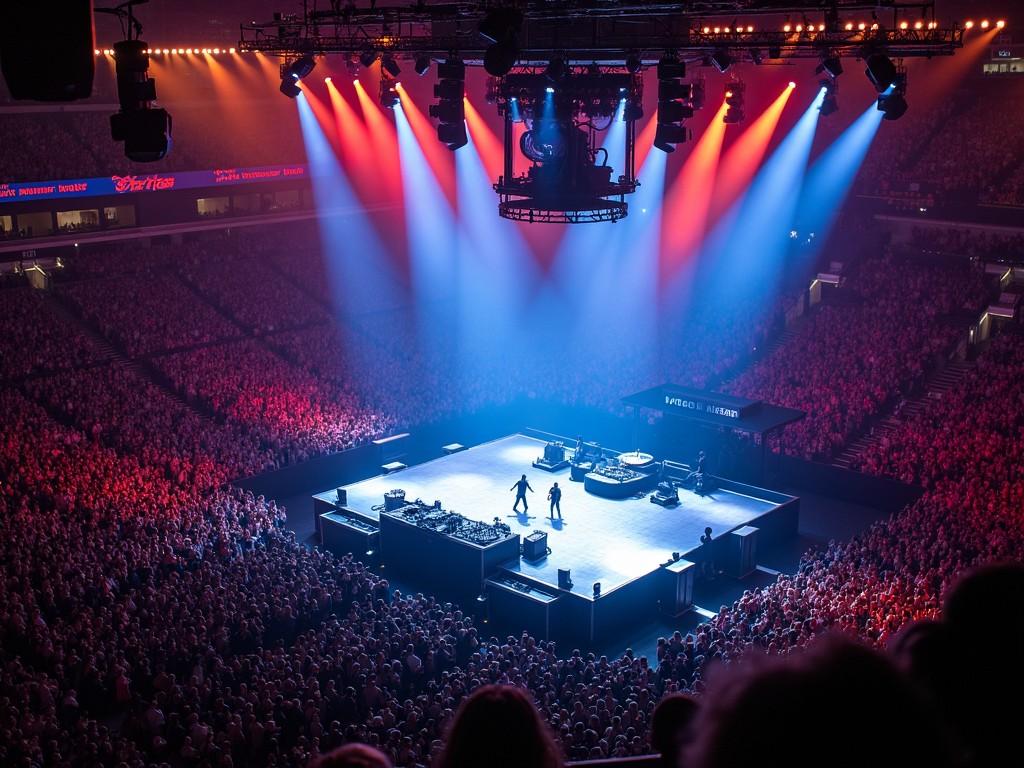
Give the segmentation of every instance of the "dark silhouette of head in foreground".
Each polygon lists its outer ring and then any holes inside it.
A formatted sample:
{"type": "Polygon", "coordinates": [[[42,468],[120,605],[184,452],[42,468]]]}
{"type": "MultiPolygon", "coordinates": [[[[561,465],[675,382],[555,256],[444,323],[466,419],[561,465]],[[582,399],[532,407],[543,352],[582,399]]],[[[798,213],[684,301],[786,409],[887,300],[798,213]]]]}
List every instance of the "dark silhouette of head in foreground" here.
{"type": "Polygon", "coordinates": [[[307,764],[307,768],[392,768],[390,760],[382,753],[376,749],[365,744],[351,743],[340,747],[317,757],[307,764]]]}
{"type": "Polygon", "coordinates": [[[1020,655],[1024,645],[1024,567],[1016,562],[983,567],[969,572],[945,596],[942,620],[946,633],[946,664],[935,670],[929,684],[964,745],[968,764],[973,766],[1008,765],[1007,754],[1020,759],[1020,698],[1024,683],[1024,661],[1020,655]]]}
{"type": "Polygon", "coordinates": [[[723,669],[712,679],[693,727],[694,742],[682,761],[689,768],[734,768],[741,765],[762,768],[816,768],[820,766],[862,766],[903,768],[916,765],[945,768],[950,765],[949,751],[937,722],[912,684],[882,655],[839,636],[825,637],[802,654],[779,658],[750,658],[741,664],[723,669]]]}
{"type": "Polygon", "coordinates": [[[452,722],[443,751],[435,764],[435,768],[559,768],[562,763],[560,753],[528,694],[516,687],[491,685],[479,688],[461,705],[452,722]]]}
{"type": "Polygon", "coordinates": [[[699,706],[697,699],[687,694],[679,693],[667,696],[660,701],[654,711],[651,723],[651,744],[653,749],[661,755],[663,765],[676,767],[680,764],[680,758],[685,748],[692,740],[692,724],[697,715],[699,706]]]}

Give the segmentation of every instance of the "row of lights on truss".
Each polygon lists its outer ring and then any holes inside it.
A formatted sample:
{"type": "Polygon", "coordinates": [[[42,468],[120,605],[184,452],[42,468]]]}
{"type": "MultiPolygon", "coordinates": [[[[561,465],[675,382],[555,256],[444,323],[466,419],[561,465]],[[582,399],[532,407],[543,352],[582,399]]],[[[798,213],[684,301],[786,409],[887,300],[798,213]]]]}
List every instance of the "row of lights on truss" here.
{"type": "MultiPolygon", "coordinates": [[[[754,33],[756,28],[752,25],[740,25],[733,26],[702,26],[701,31],[703,35],[735,34],[754,33]]],[[[827,28],[826,24],[800,23],[795,24],[787,22],[782,26],[781,31],[788,33],[804,33],[825,32],[827,28]]],[[[939,25],[937,21],[917,21],[913,23],[903,19],[897,27],[902,31],[906,31],[912,28],[916,31],[937,29],[939,25]]],[[[869,24],[865,22],[846,22],[843,26],[844,31],[876,31],[881,27],[877,21],[869,24]]],[[[994,25],[987,19],[980,22],[977,26],[985,31],[994,25]]],[[[995,28],[1002,29],[1006,27],[1006,20],[999,20],[994,23],[995,28]]],[[[964,23],[964,29],[973,29],[976,25],[974,21],[970,20],[964,23]]]]}
{"type": "MultiPolygon", "coordinates": [[[[149,48],[145,49],[145,53],[151,55],[211,55],[234,54],[239,52],[233,47],[229,48],[207,47],[197,48],[149,48]]],[[[98,49],[94,49],[94,55],[113,56],[115,52],[113,48],[108,48],[98,49]]]]}

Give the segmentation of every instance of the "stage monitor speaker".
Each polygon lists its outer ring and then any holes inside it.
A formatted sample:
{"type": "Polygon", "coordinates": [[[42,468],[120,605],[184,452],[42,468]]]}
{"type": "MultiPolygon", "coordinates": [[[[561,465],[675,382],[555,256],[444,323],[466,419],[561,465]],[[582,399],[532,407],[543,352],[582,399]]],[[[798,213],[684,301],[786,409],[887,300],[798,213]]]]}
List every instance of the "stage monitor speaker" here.
{"type": "Polygon", "coordinates": [[[4,17],[0,25],[0,65],[11,96],[16,100],[57,101],[70,101],[89,97],[92,93],[95,70],[95,35],[92,0],[64,0],[58,2],[13,2],[4,4],[4,17]]]}
{"type": "Polygon", "coordinates": [[[523,558],[529,560],[539,560],[547,555],[547,533],[543,531],[535,531],[523,539],[523,558]]]}
{"type": "Polygon", "coordinates": [[[570,569],[558,569],[558,584],[559,588],[568,590],[572,588],[573,584],[570,575],[570,569]]]}
{"type": "Polygon", "coordinates": [[[338,506],[347,506],[347,490],[341,486],[336,489],[337,497],[337,502],[338,506]]]}

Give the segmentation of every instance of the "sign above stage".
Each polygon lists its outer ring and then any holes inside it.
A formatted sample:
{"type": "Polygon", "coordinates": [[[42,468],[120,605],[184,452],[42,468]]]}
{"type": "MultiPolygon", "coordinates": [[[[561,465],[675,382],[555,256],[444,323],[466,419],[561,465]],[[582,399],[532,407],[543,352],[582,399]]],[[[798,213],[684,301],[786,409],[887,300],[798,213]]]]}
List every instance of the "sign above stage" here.
{"type": "Polygon", "coordinates": [[[692,411],[696,414],[706,414],[737,420],[749,416],[760,407],[761,402],[719,393],[709,392],[665,384],[662,388],[664,410],[692,411]]]}
{"type": "Polygon", "coordinates": [[[721,393],[694,389],[672,384],[665,384],[622,398],[622,402],[631,406],[656,410],[675,417],[753,433],[764,434],[804,418],[805,412],[721,393]]]}

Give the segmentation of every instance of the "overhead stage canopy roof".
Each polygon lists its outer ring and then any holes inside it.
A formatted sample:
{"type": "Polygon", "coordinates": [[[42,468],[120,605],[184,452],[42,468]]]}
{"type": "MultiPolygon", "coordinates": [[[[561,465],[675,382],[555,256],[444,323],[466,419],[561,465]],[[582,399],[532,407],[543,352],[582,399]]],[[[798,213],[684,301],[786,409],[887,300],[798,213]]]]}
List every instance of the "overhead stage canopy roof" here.
{"type": "Polygon", "coordinates": [[[807,415],[803,411],[725,394],[694,389],[671,384],[666,384],[621,398],[622,402],[630,406],[647,408],[660,411],[669,416],[751,433],[765,434],[800,420],[807,415]]]}

